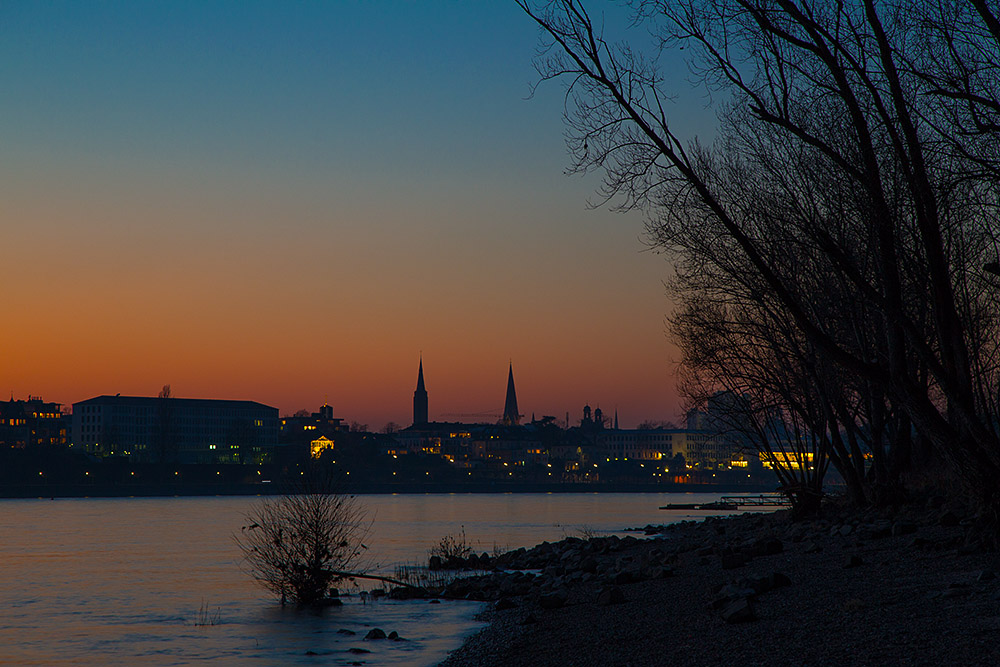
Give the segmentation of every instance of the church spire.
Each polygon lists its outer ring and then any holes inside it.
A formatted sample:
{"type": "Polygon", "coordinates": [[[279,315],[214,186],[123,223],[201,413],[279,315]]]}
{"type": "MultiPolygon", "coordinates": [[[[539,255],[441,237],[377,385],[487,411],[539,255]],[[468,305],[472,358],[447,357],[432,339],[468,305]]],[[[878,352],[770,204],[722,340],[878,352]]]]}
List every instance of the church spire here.
{"type": "Polygon", "coordinates": [[[520,420],[520,415],[518,411],[517,401],[511,363],[509,367],[509,372],[503,418],[503,423],[507,425],[518,425],[520,420]]]}
{"type": "Polygon", "coordinates": [[[419,365],[417,385],[414,393],[413,404],[413,421],[414,425],[428,424],[428,396],[425,388],[422,365],[422,356],[421,356],[419,365]]]}

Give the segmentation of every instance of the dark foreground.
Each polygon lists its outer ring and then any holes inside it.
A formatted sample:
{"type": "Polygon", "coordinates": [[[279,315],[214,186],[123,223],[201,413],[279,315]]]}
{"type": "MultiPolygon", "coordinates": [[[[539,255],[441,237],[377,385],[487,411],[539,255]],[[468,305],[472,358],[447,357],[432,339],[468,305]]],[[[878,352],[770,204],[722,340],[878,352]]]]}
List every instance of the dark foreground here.
{"type": "Polygon", "coordinates": [[[936,501],[930,507],[898,513],[837,514],[810,522],[792,523],[785,512],[720,519],[668,527],[661,536],[641,540],[609,538],[563,541],[511,557],[510,566],[543,568],[541,576],[511,579],[498,575],[473,588],[473,596],[499,598],[484,615],[491,624],[449,657],[443,667],[507,665],[1000,665],[1000,578],[995,577],[996,555],[981,549],[972,520],[936,501]]]}

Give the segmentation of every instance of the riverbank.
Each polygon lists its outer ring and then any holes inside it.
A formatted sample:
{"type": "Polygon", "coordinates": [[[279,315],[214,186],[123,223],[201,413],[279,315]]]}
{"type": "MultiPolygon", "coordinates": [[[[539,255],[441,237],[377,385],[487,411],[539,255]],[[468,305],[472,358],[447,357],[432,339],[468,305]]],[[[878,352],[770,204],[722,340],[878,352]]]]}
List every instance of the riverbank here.
{"type": "Polygon", "coordinates": [[[863,513],[829,510],[821,519],[792,523],[787,511],[677,524],[648,539],[618,538],[569,539],[502,556],[504,567],[541,569],[540,575],[495,574],[467,581],[468,596],[495,600],[483,617],[490,623],[441,664],[445,667],[520,665],[876,665],[1000,664],[1000,580],[997,576],[997,554],[984,551],[977,538],[976,521],[938,499],[931,499],[926,506],[891,513],[871,511],[863,513]]]}
{"type": "MultiPolygon", "coordinates": [[[[462,493],[485,494],[524,493],[688,493],[753,494],[773,492],[775,484],[694,484],[659,483],[651,484],[623,483],[548,483],[483,481],[466,483],[344,483],[342,492],[352,494],[421,494],[462,493]]],[[[166,482],[160,483],[71,484],[0,484],[0,498],[166,497],[175,496],[249,496],[281,494],[288,492],[288,485],[280,483],[207,483],[166,482]]]]}

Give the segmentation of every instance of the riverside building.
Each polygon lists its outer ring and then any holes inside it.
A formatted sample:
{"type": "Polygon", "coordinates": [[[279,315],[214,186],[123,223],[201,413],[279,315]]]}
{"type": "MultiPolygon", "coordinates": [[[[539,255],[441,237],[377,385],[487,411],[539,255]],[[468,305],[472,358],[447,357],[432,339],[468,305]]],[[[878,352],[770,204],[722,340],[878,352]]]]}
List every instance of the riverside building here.
{"type": "Polygon", "coordinates": [[[15,449],[52,445],[63,446],[67,444],[68,419],[62,414],[61,404],[43,401],[40,397],[29,396],[28,400],[16,400],[12,397],[9,402],[0,402],[0,447],[15,449]]]}
{"type": "Polygon", "coordinates": [[[278,409],[253,401],[115,396],[105,395],[73,404],[72,425],[72,443],[97,456],[122,456],[134,461],[160,463],[262,463],[270,460],[279,441],[278,409]]]}

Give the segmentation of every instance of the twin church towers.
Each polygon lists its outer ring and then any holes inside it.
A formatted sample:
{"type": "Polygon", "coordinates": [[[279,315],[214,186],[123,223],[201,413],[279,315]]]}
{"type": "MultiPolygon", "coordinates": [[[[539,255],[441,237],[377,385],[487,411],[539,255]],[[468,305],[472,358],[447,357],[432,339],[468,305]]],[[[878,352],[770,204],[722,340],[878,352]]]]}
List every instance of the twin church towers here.
{"type": "MultiPolygon", "coordinates": [[[[428,413],[428,395],[425,387],[421,357],[419,364],[417,384],[413,400],[413,422],[414,426],[429,424],[428,413]]],[[[519,425],[520,421],[511,362],[509,369],[505,402],[502,423],[506,425],[519,425]]]]}

